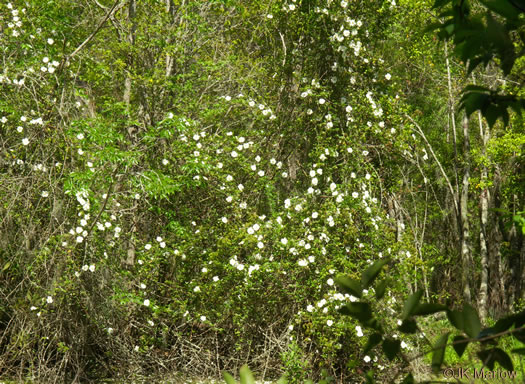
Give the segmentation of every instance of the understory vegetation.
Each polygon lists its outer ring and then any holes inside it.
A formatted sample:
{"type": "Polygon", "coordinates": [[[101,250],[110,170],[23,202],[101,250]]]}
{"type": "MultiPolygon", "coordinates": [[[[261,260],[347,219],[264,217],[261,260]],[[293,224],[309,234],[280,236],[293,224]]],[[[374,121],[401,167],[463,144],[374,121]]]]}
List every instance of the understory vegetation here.
{"type": "Polygon", "coordinates": [[[515,382],[522,382],[525,333],[525,130],[522,113],[525,108],[525,6],[522,0],[191,0],[14,0],[0,5],[0,379],[20,383],[184,382],[184,378],[235,381],[228,373],[241,372],[241,383],[252,384],[254,375],[264,381],[358,383],[468,381],[472,378],[445,376],[462,368],[516,374],[515,382]]]}

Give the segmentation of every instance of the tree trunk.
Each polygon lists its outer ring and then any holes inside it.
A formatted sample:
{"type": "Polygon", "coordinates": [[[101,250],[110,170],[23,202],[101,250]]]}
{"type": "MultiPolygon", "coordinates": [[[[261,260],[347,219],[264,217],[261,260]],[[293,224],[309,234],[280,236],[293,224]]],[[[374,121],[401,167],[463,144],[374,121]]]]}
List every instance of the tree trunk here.
{"type": "MultiPolygon", "coordinates": [[[[488,185],[488,170],[486,164],[486,160],[481,166],[480,181],[482,188],[480,195],[479,207],[480,221],[479,239],[480,249],[481,276],[479,292],[478,308],[481,319],[485,320],[488,313],[488,301],[489,269],[489,258],[487,238],[487,232],[488,212],[490,196],[488,185]]],[[[484,127],[480,112],[478,112],[479,125],[480,131],[480,136],[482,140],[482,158],[486,157],[486,149],[490,135],[489,128],[486,124],[484,127]]]]}
{"type": "MultiPolygon", "coordinates": [[[[135,25],[136,7],[136,0],[129,0],[128,13],[128,21],[130,24],[130,30],[128,36],[128,43],[132,46],[134,45],[135,41],[136,23],[135,25]]],[[[124,85],[124,89],[123,100],[126,104],[130,104],[132,81],[130,71],[133,65],[132,58],[132,53],[130,52],[128,56],[127,65],[128,70],[125,81],[124,85]]]]}
{"type": "Polygon", "coordinates": [[[464,167],[462,185],[460,195],[460,210],[461,246],[462,280],[463,297],[466,302],[471,302],[471,290],[469,278],[472,266],[472,259],[470,243],[470,229],[468,217],[469,182],[470,174],[470,148],[469,125],[469,121],[466,115],[463,119],[463,137],[464,141],[463,145],[464,167]]]}

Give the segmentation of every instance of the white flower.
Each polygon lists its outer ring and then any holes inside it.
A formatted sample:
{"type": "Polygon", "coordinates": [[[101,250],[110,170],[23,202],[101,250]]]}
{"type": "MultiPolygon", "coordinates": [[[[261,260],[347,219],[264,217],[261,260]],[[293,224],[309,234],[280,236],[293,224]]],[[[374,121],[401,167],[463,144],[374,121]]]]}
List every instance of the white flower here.
{"type": "Polygon", "coordinates": [[[228,219],[226,217],[222,217],[221,220],[223,223],[227,223],[228,221],[228,219]]]}
{"type": "Polygon", "coordinates": [[[331,278],[330,277],[327,281],[327,283],[329,286],[333,286],[334,282],[335,281],[331,278]]]}
{"type": "Polygon", "coordinates": [[[308,305],[307,307],[307,311],[309,312],[313,312],[314,311],[314,307],[312,305],[308,305]]]}
{"type": "Polygon", "coordinates": [[[146,299],[145,299],[143,303],[144,306],[149,307],[150,305],[150,300],[146,299]]]}
{"type": "Polygon", "coordinates": [[[20,134],[23,130],[23,127],[19,126],[18,125],[17,130],[20,134]]]}
{"type": "Polygon", "coordinates": [[[260,249],[264,248],[264,243],[260,242],[258,242],[257,245],[258,248],[260,249]]]}
{"type": "Polygon", "coordinates": [[[48,304],[52,304],[53,302],[53,298],[50,296],[48,296],[46,300],[46,301],[48,304]]]}
{"type": "Polygon", "coordinates": [[[317,186],[318,184],[318,180],[315,176],[311,181],[312,185],[317,186]]]}
{"type": "Polygon", "coordinates": [[[32,311],[36,310],[37,308],[35,306],[31,306],[30,309],[32,311]]]}
{"type": "Polygon", "coordinates": [[[324,98],[320,98],[318,102],[320,102],[318,103],[322,105],[325,104],[326,100],[324,98]]]}
{"type": "Polygon", "coordinates": [[[309,255],[308,260],[310,263],[314,263],[315,262],[315,258],[314,256],[310,256],[309,255]]]}
{"type": "Polygon", "coordinates": [[[333,325],[333,321],[331,320],[327,320],[327,324],[328,326],[332,326],[333,325]]]}
{"type": "Polygon", "coordinates": [[[140,284],[140,289],[146,289],[146,285],[143,283],[140,284]]]}
{"type": "Polygon", "coordinates": [[[407,345],[403,340],[400,345],[402,349],[403,347],[403,349],[407,348],[407,345]]]}
{"type": "Polygon", "coordinates": [[[201,290],[199,286],[195,286],[193,290],[195,292],[200,292],[201,290]]]}
{"type": "Polygon", "coordinates": [[[295,10],[295,5],[293,4],[289,4],[289,8],[291,11],[295,10]]]}
{"type": "Polygon", "coordinates": [[[308,265],[308,262],[305,260],[303,259],[298,261],[298,265],[304,267],[308,265]]]}
{"type": "Polygon", "coordinates": [[[162,162],[163,165],[168,165],[169,161],[167,159],[163,159],[162,162]]]}
{"type": "Polygon", "coordinates": [[[386,80],[390,80],[391,78],[391,76],[388,72],[385,76],[386,80]]]}
{"type": "Polygon", "coordinates": [[[353,198],[358,198],[359,195],[358,192],[353,192],[352,195],[353,198]]]}
{"type": "Polygon", "coordinates": [[[367,355],[366,355],[363,360],[367,363],[369,363],[371,360],[371,358],[367,355]]]}
{"type": "Polygon", "coordinates": [[[54,44],[54,40],[52,38],[48,38],[47,41],[48,44],[50,45],[54,44]]]}
{"type": "Polygon", "coordinates": [[[357,326],[355,327],[356,331],[358,337],[363,337],[364,333],[363,335],[362,328],[359,326],[357,326]]]}
{"type": "Polygon", "coordinates": [[[214,283],[215,282],[219,281],[219,277],[218,276],[214,276],[213,279],[214,283]]]}
{"type": "Polygon", "coordinates": [[[28,138],[24,138],[22,141],[22,143],[25,147],[26,146],[29,144],[29,140],[28,138]]]}
{"type": "Polygon", "coordinates": [[[148,244],[145,245],[145,249],[147,250],[151,249],[152,245],[148,243],[148,244]]]}
{"type": "Polygon", "coordinates": [[[48,191],[42,191],[41,196],[44,197],[44,198],[49,196],[49,195],[48,191]]]}
{"type": "Polygon", "coordinates": [[[139,350],[139,346],[135,346],[134,349],[135,352],[138,352],[139,350]]]}
{"type": "Polygon", "coordinates": [[[78,236],[76,239],[76,242],[79,243],[83,242],[84,238],[82,236],[78,236]]]}
{"type": "Polygon", "coordinates": [[[89,266],[89,270],[92,272],[94,272],[96,267],[95,266],[94,264],[93,264],[89,266]]]}
{"type": "Polygon", "coordinates": [[[166,247],[166,243],[162,241],[162,243],[161,241],[159,245],[161,248],[165,248],[166,247]]]}
{"type": "Polygon", "coordinates": [[[231,157],[236,158],[238,155],[239,154],[235,151],[232,151],[231,153],[231,157]]]}
{"type": "Polygon", "coordinates": [[[200,319],[202,322],[206,321],[206,316],[202,315],[201,317],[200,315],[200,319]]]}
{"type": "Polygon", "coordinates": [[[283,245],[287,245],[288,241],[287,238],[281,238],[281,240],[280,240],[283,245]]]}
{"type": "Polygon", "coordinates": [[[312,215],[313,220],[314,219],[318,218],[319,215],[318,212],[313,212],[312,215]]]}

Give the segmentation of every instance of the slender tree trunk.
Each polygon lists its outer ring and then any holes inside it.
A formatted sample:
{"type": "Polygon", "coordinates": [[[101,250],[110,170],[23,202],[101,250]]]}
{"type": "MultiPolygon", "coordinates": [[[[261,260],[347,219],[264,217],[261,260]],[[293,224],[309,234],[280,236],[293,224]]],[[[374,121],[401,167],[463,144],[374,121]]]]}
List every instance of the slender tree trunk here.
{"type": "MultiPolygon", "coordinates": [[[[480,252],[481,274],[478,305],[479,313],[482,320],[486,319],[488,312],[488,301],[489,269],[489,256],[487,238],[488,209],[489,207],[490,194],[488,186],[488,171],[486,161],[481,165],[480,180],[480,184],[482,187],[479,204],[480,224],[479,236],[480,252]]],[[[486,149],[490,136],[489,126],[483,124],[481,113],[478,111],[478,116],[480,135],[482,142],[481,154],[483,159],[487,154],[486,149]]]]}
{"type": "Polygon", "coordinates": [[[466,302],[471,302],[471,288],[469,278],[472,266],[472,259],[470,243],[470,229],[468,217],[469,186],[470,170],[470,147],[469,124],[469,119],[465,116],[463,119],[463,147],[464,167],[462,185],[460,193],[460,227],[462,231],[461,236],[461,252],[462,274],[463,297],[466,302]]]}
{"type": "MultiPolygon", "coordinates": [[[[130,30],[128,34],[128,42],[132,48],[135,42],[136,25],[135,21],[136,13],[136,0],[129,0],[128,13],[128,21],[130,24],[130,30]]],[[[131,103],[130,102],[131,96],[132,80],[131,76],[130,71],[133,65],[132,54],[131,51],[128,56],[127,63],[128,72],[125,80],[124,87],[123,101],[127,104],[131,103]]]]}

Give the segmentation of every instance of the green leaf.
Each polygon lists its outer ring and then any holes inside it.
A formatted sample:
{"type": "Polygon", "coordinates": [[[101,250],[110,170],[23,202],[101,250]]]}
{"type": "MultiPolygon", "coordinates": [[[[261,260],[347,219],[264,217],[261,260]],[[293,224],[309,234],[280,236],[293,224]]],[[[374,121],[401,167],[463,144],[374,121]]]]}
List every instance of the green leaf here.
{"type": "Polygon", "coordinates": [[[378,283],[375,290],[375,296],[377,300],[379,300],[383,298],[386,291],[386,288],[388,284],[388,281],[385,279],[378,283]]]}
{"type": "Polygon", "coordinates": [[[401,344],[400,340],[390,339],[385,339],[382,344],[382,348],[385,354],[389,360],[393,360],[396,356],[400,350],[400,344],[401,344]]]}
{"type": "Polygon", "coordinates": [[[491,370],[495,369],[494,368],[495,361],[495,357],[492,349],[489,350],[484,350],[477,352],[477,355],[483,363],[485,365],[491,370]]]}
{"type": "Polygon", "coordinates": [[[339,309],[339,312],[344,315],[348,315],[353,317],[364,323],[372,319],[372,312],[371,308],[369,304],[364,302],[355,302],[353,303],[349,303],[339,309]]]}
{"type": "Polygon", "coordinates": [[[411,319],[407,319],[402,322],[402,323],[398,328],[401,332],[411,334],[416,333],[418,329],[417,323],[415,320],[411,319]]]}
{"type": "Polygon", "coordinates": [[[516,348],[518,349],[513,349],[511,352],[516,354],[523,355],[525,356],[525,348],[516,348]]]}
{"type": "Polygon", "coordinates": [[[496,360],[499,364],[502,367],[508,371],[513,371],[514,369],[512,360],[508,354],[506,352],[499,348],[495,348],[496,360]]]}
{"type": "Polygon", "coordinates": [[[339,287],[347,293],[352,295],[358,298],[361,298],[362,294],[362,288],[360,282],[356,280],[350,278],[346,276],[339,276],[335,278],[335,281],[339,287]]]}
{"type": "Polygon", "coordinates": [[[508,0],[480,0],[480,2],[484,4],[487,8],[496,13],[510,20],[518,20],[519,16],[520,10],[512,5],[508,0]]]}
{"type": "Polygon", "coordinates": [[[232,375],[227,372],[223,372],[222,374],[224,379],[225,380],[227,384],[237,384],[236,380],[234,379],[232,375]]]}
{"type": "Polygon", "coordinates": [[[508,354],[500,348],[491,348],[493,349],[483,350],[477,353],[478,357],[485,363],[490,370],[493,370],[496,361],[500,366],[509,371],[513,371],[514,369],[512,361],[508,354]]]}
{"type": "Polygon", "coordinates": [[[453,340],[453,347],[459,357],[461,357],[465,350],[468,345],[468,339],[463,336],[455,336],[453,340]]]}
{"type": "Polygon", "coordinates": [[[402,384],[414,384],[415,382],[412,373],[409,373],[403,380],[401,383],[402,384]]]}
{"type": "Polygon", "coordinates": [[[247,365],[243,365],[240,369],[240,384],[255,384],[255,380],[253,375],[251,371],[247,365]]]}
{"type": "Polygon", "coordinates": [[[452,1],[453,0],[435,0],[434,5],[432,7],[433,9],[440,8],[441,8],[452,1]]]}
{"type": "Polygon", "coordinates": [[[464,326],[464,330],[466,334],[472,338],[477,337],[481,329],[481,325],[479,317],[477,311],[473,307],[468,304],[465,304],[463,310],[464,326]]]}
{"type": "Polygon", "coordinates": [[[366,384],[375,384],[375,380],[373,376],[373,370],[369,370],[364,376],[366,384]]]}
{"type": "Polygon", "coordinates": [[[373,333],[375,334],[370,335],[366,344],[362,352],[366,354],[371,350],[382,341],[382,335],[378,333],[373,333]]]}
{"type": "Polygon", "coordinates": [[[423,294],[423,290],[420,290],[411,295],[405,302],[403,310],[401,317],[404,320],[411,316],[413,312],[418,305],[421,298],[423,294]]]}
{"type": "Polygon", "coordinates": [[[424,316],[447,310],[448,308],[444,305],[439,304],[435,303],[423,303],[416,307],[412,314],[412,316],[424,316]]]}
{"type": "Polygon", "coordinates": [[[6,271],[10,266],[11,265],[11,261],[10,263],[9,261],[5,263],[2,269],[2,272],[6,271]]]}
{"type": "Polygon", "coordinates": [[[382,259],[377,261],[365,270],[362,275],[362,283],[363,289],[365,289],[369,287],[373,282],[380,272],[384,265],[388,263],[389,259],[382,259]]]}
{"type": "Polygon", "coordinates": [[[464,322],[463,317],[461,312],[456,310],[448,310],[447,313],[447,317],[451,324],[457,329],[463,331],[464,329],[464,322]]]}
{"type": "Polygon", "coordinates": [[[439,338],[434,347],[434,350],[432,358],[432,369],[434,373],[438,373],[440,370],[444,359],[447,341],[448,341],[449,333],[447,332],[439,338]]]}

